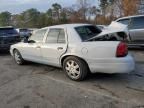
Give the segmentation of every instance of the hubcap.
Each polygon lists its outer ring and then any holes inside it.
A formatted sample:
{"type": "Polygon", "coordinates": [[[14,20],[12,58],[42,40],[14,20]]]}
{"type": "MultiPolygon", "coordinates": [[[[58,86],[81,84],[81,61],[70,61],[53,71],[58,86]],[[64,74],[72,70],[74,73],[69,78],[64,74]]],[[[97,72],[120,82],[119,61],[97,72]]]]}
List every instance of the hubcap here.
{"type": "Polygon", "coordinates": [[[71,78],[76,79],[79,77],[80,73],[80,68],[78,64],[74,61],[72,60],[68,60],[70,61],[67,61],[65,69],[66,69],[66,71],[71,78]]]}
{"type": "Polygon", "coordinates": [[[20,56],[17,51],[16,53],[15,51],[15,56],[14,54],[16,62],[19,64],[21,61],[20,56]]]}

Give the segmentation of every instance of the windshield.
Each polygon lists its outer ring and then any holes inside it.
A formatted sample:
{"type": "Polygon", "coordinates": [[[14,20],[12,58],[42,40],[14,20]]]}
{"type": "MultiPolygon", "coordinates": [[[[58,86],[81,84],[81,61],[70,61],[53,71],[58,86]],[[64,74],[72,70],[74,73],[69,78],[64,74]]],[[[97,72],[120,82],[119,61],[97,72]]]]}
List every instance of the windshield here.
{"type": "Polygon", "coordinates": [[[92,38],[102,32],[100,29],[95,26],[89,25],[88,26],[84,26],[76,27],[75,29],[81,38],[83,42],[84,41],[85,41],[92,38]]]}
{"type": "Polygon", "coordinates": [[[14,34],[18,34],[16,30],[13,28],[0,28],[0,36],[6,36],[12,34],[13,35],[14,34]]]}

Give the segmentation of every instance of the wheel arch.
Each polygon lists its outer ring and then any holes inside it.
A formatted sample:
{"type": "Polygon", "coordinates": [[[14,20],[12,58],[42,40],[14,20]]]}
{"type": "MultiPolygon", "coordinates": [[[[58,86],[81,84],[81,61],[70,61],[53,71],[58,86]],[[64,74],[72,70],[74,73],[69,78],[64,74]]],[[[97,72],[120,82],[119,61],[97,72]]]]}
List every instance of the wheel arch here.
{"type": "Polygon", "coordinates": [[[80,59],[85,62],[88,67],[88,68],[90,71],[88,63],[87,64],[86,60],[79,56],[73,55],[64,55],[63,57],[62,55],[60,62],[62,64],[60,64],[63,68],[63,63],[66,58],[69,57],[75,57],[80,59]]]}
{"type": "Polygon", "coordinates": [[[15,50],[19,51],[19,52],[21,55],[23,57],[19,49],[18,48],[14,48],[12,49],[12,53],[14,56],[14,52],[15,50]]]}
{"type": "Polygon", "coordinates": [[[19,49],[15,48],[13,48],[12,52],[14,55],[14,51],[19,49]]]}

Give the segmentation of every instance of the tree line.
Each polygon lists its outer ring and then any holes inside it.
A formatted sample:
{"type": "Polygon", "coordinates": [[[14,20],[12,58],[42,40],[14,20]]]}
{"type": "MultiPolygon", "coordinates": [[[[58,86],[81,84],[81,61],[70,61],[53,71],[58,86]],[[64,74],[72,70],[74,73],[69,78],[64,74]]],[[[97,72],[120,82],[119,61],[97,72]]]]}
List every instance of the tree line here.
{"type": "Polygon", "coordinates": [[[139,14],[139,12],[140,0],[99,0],[99,6],[96,7],[95,3],[94,5],[93,2],[95,0],[77,0],[77,2],[76,4],[71,6],[72,7],[62,7],[60,4],[56,3],[52,4],[52,6],[45,12],[41,12],[36,9],[33,8],[26,10],[19,14],[13,14],[9,12],[1,12],[0,15],[0,26],[12,26],[22,28],[39,28],[43,27],[48,26],[59,24],[72,23],[84,23],[103,24],[108,24],[113,20],[114,20],[119,17],[131,15],[139,14]]]}

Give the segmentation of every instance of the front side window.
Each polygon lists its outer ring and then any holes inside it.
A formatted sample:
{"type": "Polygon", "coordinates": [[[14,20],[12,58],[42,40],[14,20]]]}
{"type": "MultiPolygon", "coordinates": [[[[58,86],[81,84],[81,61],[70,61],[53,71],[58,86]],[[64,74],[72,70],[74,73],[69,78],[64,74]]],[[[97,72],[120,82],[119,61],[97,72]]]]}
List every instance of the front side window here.
{"type": "Polygon", "coordinates": [[[49,29],[49,31],[46,41],[46,43],[65,43],[65,33],[63,29],[49,29]]]}
{"type": "Polygon", "coordinates": [[[132,19],[132,23],[130,27],[130,29],[144,29],[144,17],[137,17],[132,19]]]}
{"type": "Polygon", "coordinates": [[[42,42],[45,34],[47,30],[48,29],[40,29],[42,30],[37,30],[30,38],[29,40],[33,40],[37,42],[42,42]]]}
{"type": "Polygon", "coordinates": [[[103,31],[100,30],[100,29],[95,26],[79,26],[81,27],[76,27],[75,29],[81,38],[83,42],[84,41],[85,41],[94,37],[103,31]]]}
{"type": "Polygon", "coordinates": [[[130,19],[124,19],[117,21],[118,22],[125,25],[129,25],[130,19]]]}

